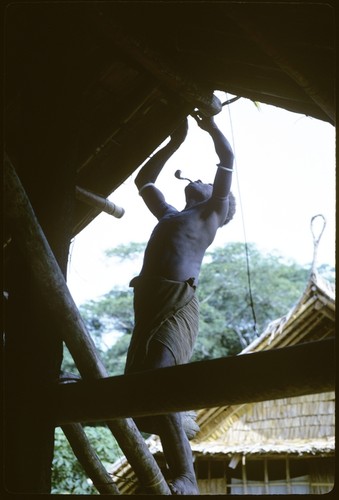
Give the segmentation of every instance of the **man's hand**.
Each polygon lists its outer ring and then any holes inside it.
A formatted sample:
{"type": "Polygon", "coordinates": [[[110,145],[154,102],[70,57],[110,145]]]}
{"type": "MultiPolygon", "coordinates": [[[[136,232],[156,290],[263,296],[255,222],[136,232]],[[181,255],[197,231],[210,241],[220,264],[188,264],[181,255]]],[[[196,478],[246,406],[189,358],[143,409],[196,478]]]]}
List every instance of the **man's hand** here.
{"type": "Polygon", "coordinates": [[[186,117],[185,120],[172,132],[171,136],[171,140],[170,142],[171,146],[180,146],[184,141],[187,135],[188,129],[188,122],[186,117]]]}
{"type": "Polygon", "coordinates": [[[199,127],[204,130],[208,132],[212,130],[217,128],[217,126],[214,121],[213,117],[208,117],[198,112],[194,112],[192,115],[195,119],[199,127]]]}

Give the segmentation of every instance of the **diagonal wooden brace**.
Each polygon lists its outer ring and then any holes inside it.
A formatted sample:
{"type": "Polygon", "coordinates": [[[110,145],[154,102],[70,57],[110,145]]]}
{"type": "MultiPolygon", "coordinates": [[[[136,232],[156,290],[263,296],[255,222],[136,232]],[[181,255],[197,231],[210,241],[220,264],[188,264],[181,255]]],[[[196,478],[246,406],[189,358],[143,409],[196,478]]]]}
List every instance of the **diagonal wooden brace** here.
{"type": "MultiPolygon", "coordinates": [[[[81,376],[85,379],[97,379],[108,376],[106,370],[95,348],[93,341],[88,333],[82,318],[74,302],[58,264],[41,228],[28,198],[10,160],[6,154],[4,164],[5,209],[13,232],[34,271],[35,278],[42,292],[41,296],[46,299],[43,305],[50,314],[51,321],[59,323],[61,335],[73,357],[81,376]]],[[[159,468],[132,419],[121,419],[107,423],[142,485],[156,494],[171,494],[168,486],[163,477],[159,468]]],[[[41,395],[35,395],[37,404],[41,404],[41,395]]]]}

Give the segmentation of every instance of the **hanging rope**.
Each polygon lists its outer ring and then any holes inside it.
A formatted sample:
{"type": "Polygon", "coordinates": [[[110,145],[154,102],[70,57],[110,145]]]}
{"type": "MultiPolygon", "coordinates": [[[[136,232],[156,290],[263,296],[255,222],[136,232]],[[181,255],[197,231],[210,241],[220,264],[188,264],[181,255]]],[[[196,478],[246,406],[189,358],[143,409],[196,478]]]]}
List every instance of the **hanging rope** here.
{"type": "MultiPolygon", "coordinates": [[[[253,330],[257,336],[258,334],[257,327],[257,323],[254,305],[252,292],[249,253],[245,226],[244,213],[241,196],[240,190],[239,175],[238,177],[237,157],[235,147],[235,143],[234,136],[232,119],[231,115],[230,108],[228,108],[229,118],[230,123],[232,144],[234,153],[235,171],[237,180],[239,197],[239,202],[241,213],[242,226],[243,230],[244,238],[244,243],[246,260],[247,280],[248,284],[249,302],[251,309],[253,321],[253,330]]],[[[232,99],[226,100],[222,105],[231,103],[240,98],[238,97],[232,99]]]]}
{"type": "Polygon", "coordinates": [[[311,218],[310,226],[313,239],[313,255],[311,271],[311,275],[315,275],[316,273],[317,261],[317,256],[319,244],[321,238],[326,226],[326,221],[325,217],[321,214],[317,214],[311,218]],[[322,228],[318,236],[317,238],[314,231],[314,222],[317,217],[321,217],[323,220],[322,228]]]}

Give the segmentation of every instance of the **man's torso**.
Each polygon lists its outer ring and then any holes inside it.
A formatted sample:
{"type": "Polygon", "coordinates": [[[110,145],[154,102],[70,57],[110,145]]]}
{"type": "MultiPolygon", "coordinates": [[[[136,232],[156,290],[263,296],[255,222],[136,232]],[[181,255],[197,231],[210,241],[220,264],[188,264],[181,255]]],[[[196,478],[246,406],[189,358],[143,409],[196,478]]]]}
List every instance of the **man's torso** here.
{"type": "Polygon", "coordinates": [[[153,231],[146,249],[141,274],[161,276],[166,278],[180,281],[184,281],[192,277],[198,280],[201,264],[203,258],[206,250],[213,240],[215,236],[218,226],[218,220],[217,215],[207,211],[206,206],[201,205],[179,212],[174,210],[166,214],[159,222],[153,231]]]}

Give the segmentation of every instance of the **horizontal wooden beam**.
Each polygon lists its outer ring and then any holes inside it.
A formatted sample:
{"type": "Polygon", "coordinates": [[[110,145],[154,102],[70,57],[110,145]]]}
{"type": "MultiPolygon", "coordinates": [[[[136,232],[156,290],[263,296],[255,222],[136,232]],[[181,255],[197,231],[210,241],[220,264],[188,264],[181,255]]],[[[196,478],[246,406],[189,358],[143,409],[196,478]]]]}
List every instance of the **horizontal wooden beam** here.
{"type": "Polygon", "coordinates": [[[335,370],[334,365],[334,340],[330,339],[278,349],[192,363],[184,365],[95,380],[89,380],[57,386],[50,392],[51,411],[59,425],[74,422],[93,422],[125,417],[133,417],[204,408],[247,403],[330,391],[334,389],[335,370]]]}

